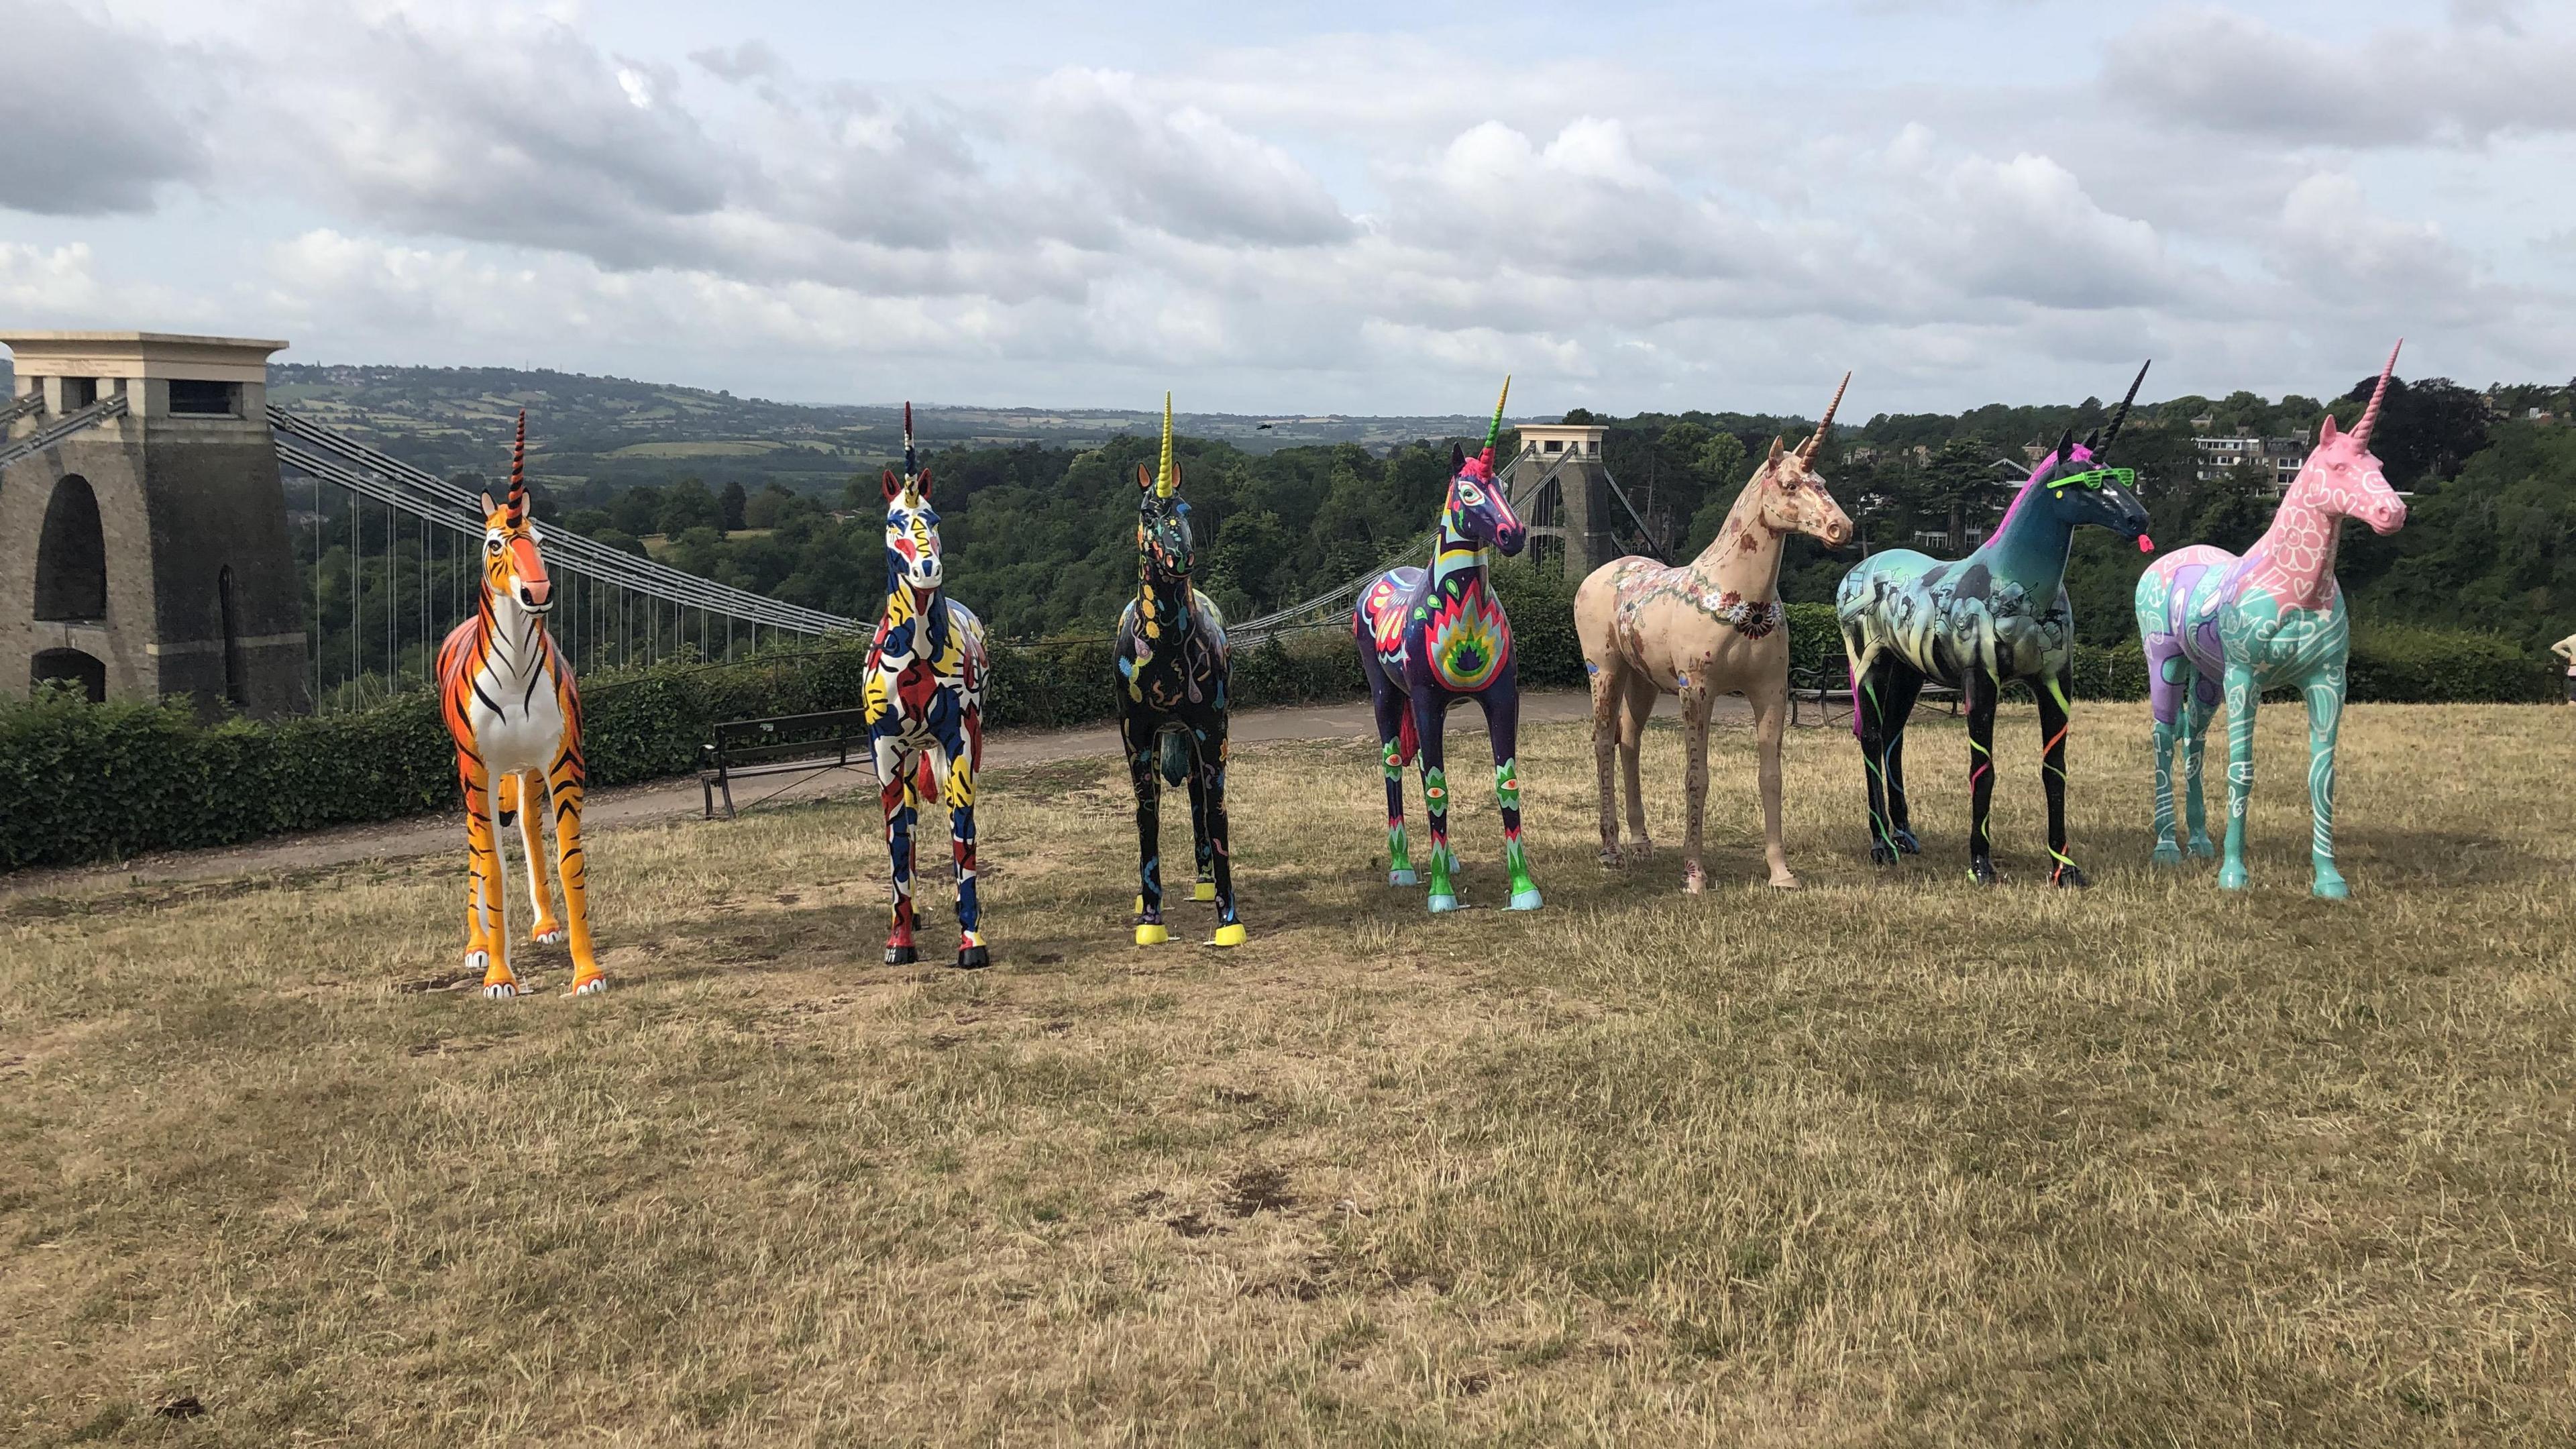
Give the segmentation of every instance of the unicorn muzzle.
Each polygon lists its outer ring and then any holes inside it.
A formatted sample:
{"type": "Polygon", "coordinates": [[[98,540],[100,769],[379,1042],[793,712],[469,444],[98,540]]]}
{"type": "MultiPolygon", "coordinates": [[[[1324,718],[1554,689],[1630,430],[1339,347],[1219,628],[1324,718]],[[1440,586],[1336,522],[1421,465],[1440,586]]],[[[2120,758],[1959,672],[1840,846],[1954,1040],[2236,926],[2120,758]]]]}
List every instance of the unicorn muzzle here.
{"type": "Polygon", "coordinates": [[[550,580],[540,578],[534,580],[522,579],[517,582],[517,594],[520,605],[529,611],[541,613],[550,610],[552,602],[552,592],[550,580]]]}

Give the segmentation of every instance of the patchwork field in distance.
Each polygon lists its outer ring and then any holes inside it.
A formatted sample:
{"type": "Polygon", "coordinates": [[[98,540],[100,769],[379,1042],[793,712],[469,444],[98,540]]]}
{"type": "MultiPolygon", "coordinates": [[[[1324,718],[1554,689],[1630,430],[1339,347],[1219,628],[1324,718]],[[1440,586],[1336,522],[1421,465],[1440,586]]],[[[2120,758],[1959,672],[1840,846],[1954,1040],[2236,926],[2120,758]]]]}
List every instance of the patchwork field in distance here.
{"type": "MultiPolygon", "coordinates": [[[[1460,787],[1452,819],[1470,911],[1440,919],[1389,887],[1375,744],[1268,745],[1239,752],[1230,781],[1246,947],[1201,951],[1207,908],[1175,903],[1170,946],[1130,946],[1131,797],[1117,761],[989,772],[979,796],[990,972],[881,966],[885,858],[873,795],[588,838],[605,996],[572,1001],[561,950],[526,955],[544,995],[490,1004],[460,979],[463,854],[383,867],[0,901],[0,1440],[265,1444],[289,1441],[820,1444],[864,1441],[2042,1443],[2567,1443],[2576,1432],[2568,883],[2576,855],[2556,801],[2572,716],[2540,707],[2354,706],[2345,723],[2338,838],[2352,901],[2308,897],[2304,720],[2290,707],[2263,712],[2247,894],[2218,893],[2213,863],[2151,871],[2149,741],[2142,704],[2076,709],[2069,809],[2089,893],[2047,891],[2033,712],[2008,706],[1997,732],[1999,889],[1967,882],[1965,732],[1927,713],[1908,752],[1925,857],[1884,875],[1868,866],[1858,757],[1847,729],[1791,732],[1786,844],[1805,891],[1764,889],[1749,731],[1715,731],[1706,897],[1679,895],[1680,746],[1667,700],[1645,758],[1660,854],[1617,872],[1599,868],[1589,736],[1578,725],[1526,729],[1519,759],[1539,913],[1507,914],[1491,791],[1460,787]]],[[[936,871],[920,887],[925,930],[945,940],[948,890],[936,871]]]]}

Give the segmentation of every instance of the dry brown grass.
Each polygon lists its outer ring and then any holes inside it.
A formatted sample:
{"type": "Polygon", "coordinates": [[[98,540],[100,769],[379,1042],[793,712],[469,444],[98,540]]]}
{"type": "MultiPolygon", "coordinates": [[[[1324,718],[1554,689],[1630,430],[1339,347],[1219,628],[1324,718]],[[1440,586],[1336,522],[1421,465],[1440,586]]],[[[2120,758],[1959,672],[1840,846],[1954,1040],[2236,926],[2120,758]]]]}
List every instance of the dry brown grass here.
{"type": "MultiPolygon", "coordinates": [[[[2266,715],[2253,893],[2222,898],[2209,865],[2149,873],[2146,727],[2136,706],[2078,712],[2075,840],[2098,888],[2076,897],[2042,889],[2035,732],[2027,711],[2006,720],[1998,841],[2014,882],[1981,892],[1964,879],[1963,735],[1946,719],[1920,727],[1914,763],[1927,860],[1889,878],[1868,868],[1849,734],[1792,736],[1788,840],[1806,892],[1764,891],[1746,733],[1718,732],[1709,896],[1679,897],[1677,858],[1615,874],[1594,865],[1589,742],[1563,727],[1528,740],[1524,764],[1544,913],[1429,916],[1385,887],[1374,755],[1355,743],[1247,751],[1234,774],[1250,947],[1130,949],[1125,782],[1065,765],[994,776],[985,791],[993,972],[879,966],[881,847],[870,801],[599,835],[592,848],[610,995],[504,1004],[406,986],[449,976],[461,951],[459,860],[0,904],[0,1439],[177,1442],[784,1444],[875,1442],[2567,1443],[2573,1433],[2570,1024],[2563,713],[2533,708],[2359,708],[2346,725],[2343,906],[2307,898],[2300,733],[2289,709],[2266,715]],[[205,1416],[154,1417],[185,1394],[205,1416]]],[[[1501,896],[1491,799],[1462,788],[1469,899],[1501,896]]],[[[1668,720],[1649,743],[1659,839],[1677,839],[1678,742],[1668,720]]]]}

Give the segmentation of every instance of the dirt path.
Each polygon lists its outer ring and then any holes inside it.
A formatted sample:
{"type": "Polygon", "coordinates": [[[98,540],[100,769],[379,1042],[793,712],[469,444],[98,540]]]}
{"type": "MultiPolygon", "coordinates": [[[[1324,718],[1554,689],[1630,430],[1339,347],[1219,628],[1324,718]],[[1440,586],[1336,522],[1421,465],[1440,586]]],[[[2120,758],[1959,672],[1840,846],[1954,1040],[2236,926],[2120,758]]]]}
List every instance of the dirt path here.
{"type": "MultiPolygon", "coordinates": [[[[241,874],[307,869],[370,860],[403,858],[463,849],[462,812],[440,813],[272,838],[233,847],[152,855],[113,865],[26,872],[0,877],[0,895],[94,890],[138,883],[213,879],[241,874]]],[[[1232,740],[1239,745],[1292,740],[1374,738],[1373,716],[1367,701],[1243,711],[1234,716],[1232,740]]],[[[612,829],[700,815],[703,792],[694,776],[593,792],[584,813],[584,829],[612,829]]],[[[1065,731],[997,731],[986,739],[986,766],[1000,768],[1084,758],[1114,758],[1119,751],[1114,727],[1102,726],[1065,731]]],[[[746,812],[767,804],[809,800],[875,789],[872,772],[856,769],[741,782],[733,793],[737,807],[746,812]]],[[[1522,720],[1532,725],[1582,720],[1588,712],[1588,697],[1568,690],[1525,695],[1522,720]]],[[[1483,734],[1482,714],[1473,707],[1461,707],[1451,715],[1450,734],[1483,734]]],[[[1744,700],[1730,695],[1719,702],[1722,720],[1749,718],[1744,700]]]]}

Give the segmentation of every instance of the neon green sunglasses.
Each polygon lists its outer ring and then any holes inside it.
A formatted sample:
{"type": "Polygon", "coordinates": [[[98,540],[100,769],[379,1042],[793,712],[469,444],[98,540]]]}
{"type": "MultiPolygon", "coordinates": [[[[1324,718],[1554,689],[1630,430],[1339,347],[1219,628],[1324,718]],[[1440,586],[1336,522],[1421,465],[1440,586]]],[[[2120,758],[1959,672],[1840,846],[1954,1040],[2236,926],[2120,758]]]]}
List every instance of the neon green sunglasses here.
{"type": "Polygon", "coordinates": [[[2065,475],[2050,479],[2047,486],[2056,489],[2077,486],[2099,490],[2107,481],[2134,491],[2136,472],[2130,468],[2100,468],[2078,473],[2065,475]]]}

